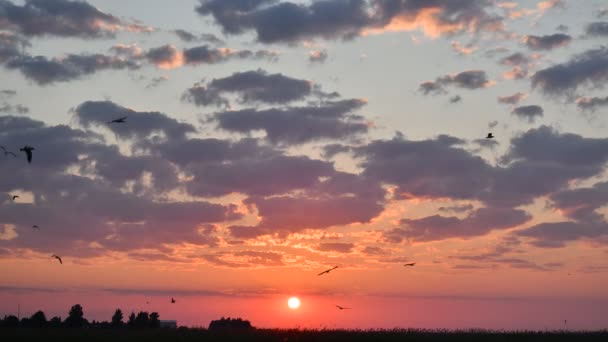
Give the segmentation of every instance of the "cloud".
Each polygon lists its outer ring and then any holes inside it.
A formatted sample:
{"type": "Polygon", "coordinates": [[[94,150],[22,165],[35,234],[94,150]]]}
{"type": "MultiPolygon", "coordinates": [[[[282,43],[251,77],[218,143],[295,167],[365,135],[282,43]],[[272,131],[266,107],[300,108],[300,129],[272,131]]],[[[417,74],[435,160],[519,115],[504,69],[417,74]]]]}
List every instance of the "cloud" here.
{"type": "Polygon", "coordinates": [[[140,65],[128,59],[100,54],[85,54],[79,55],[73,54],[69,54],[64,57],[49,59],[43,56],[34,56],[22,55],[14,58],[7,62],[5,66],[9,69],[19,70],[26,78],[31,80],[40,85],[48,85],[57,82],[66,82],[83,78],[84,76],[93,74],[101,70],[120,70],[127,69],[132,70],[139,69],[140,65]]]}
{"type": "Polygon", "coordinates": [[[603,243],[608,236],[608,223],[603,215],[596,211],[608,204],[608,182],[599,182],[590,187],[565,190],[552,194],[550,198],[552,206],[569,221],[541,223],[515,233],[517,236],[530,238],[535,246],[547,248],[556,248],[565,246],[567,243],[585,239],[592,239],[598,243],[603,243]]]}
{"type": "Polygon", "coordinates": [[[313,141],[332,139],[346,139],[368,132],[368,124],[364,121],[362,116],[352,114],[352,112],[364,106],[367,102],[360,99],[348,99],[335,101],[322,101],[319,105],[301,106],[265,109],[247,109],[215,113],[210,118],[217,123],[219,128],[228,131],[238,133],[248,133],[258,130],[264,131],[268,140],[273,143],[292,145],[305,143],[313,141]]]}
{"type": "Polygon", "coordinates": [[[154,88],[158,86],[162,83],[166,82],[170,79],[166,76],[160,76],[152,79],[150,81],[146,86],[145,88],[148,89],[154,88]]]}
{"type": "Polygon", "coordinates": [[[24,143],[36,147],[34,161],[36,168],[23,168],[24,158],[0,160],[1,168],[9,173],[0,180],[0,192],[5,193],[13,192],[17,183],[20,190],[34,194],[34,201],[21,203],[0,203],[0,225],[13,225],[18,236],[10,240],[0,241],[0,246],[16,250],[25,248],[46,254],[55,251],[62,251],[62,256],[90,257],[104,254],[110,251],[139,252],[138,249],[154,249],[167,252],[171,249],[165,245],[185,243],[206,246],[212,244],[214,232],[204,227],[205,223],[224,222],[240,218],[234,205],[222,205],[199,201],[187,201],[176,202],[145,195],[146,191],[137,191],[138,186],[152,190],[157,194],[174,189],[178,186],[177,171],[154,156],[129,156],[120,154],[117,147],[108,145],[99,134],[62,125],[52,126],[24,117],[0,116],[0,144],[11,149],[24,143]],[[31,230],[32,221],[43,227],[35,237],[21,232],[31,230]],[[68,211],[71,215],[57,215],[68,211]]]}
{"type": "Polygon", "coordinates": [[[460,43],[456,41],[452,41],[451,44],[452,50],[461,55],[469,55],[476,51],[479,48],[472,46],[472,44],[468,44],[464,46],[460,44],[460,43]]]}
{"type": "Polygon", "coordinates": [[[458,103],[462,101],[462,97],[460,95],[456,95],[452,97],[449,100],[449,102],[453,104],[458,103]]]}
{"type": "Polygon", "coordinates": [[[9,104],[5,102],[1,104],[0,105],[0,112],[2,113],[17,114],[25,114],[29,113],[29,108],[26,106],[20,104],[14,105],[9,104]]]}
{"type": "Polygon", "coordinates": [[[204,42],[217,45],[222,45],[226,43],[223,40],[212,34],[206,33],[201,34],[197,35],[185,30],[181,29],[178,29],[171,31],[176,35],[184,42],[204,42]]]}
{"type": "Polygon", "coordinates": [[[576,103],[579,109],[586,111],[595,112],[599,107],[608,106],[608,97],[580,97],[576,99],[576,103]]]}
{"type": "Polygon", "coordinates": [[[473,205],[469,204],[465,204],[463,205],[458,205],[443,207],[443,206],[438,208],[438,211],[443,212],[447,212],[462,213],[470,211],[474,209],[473,205]]]}
{"type": "Polygon", "coordinates": [[[22,37],[11,32],[6,32],[0,31],[0,63],[5,63],[9,61],[14,58],[21,56],[22,50],[26,47],[31,45],[28,40],[22,37]]]}
{"type": "Polygon", "coordinates": [[[539,89],[547,95],[566,95],[571,96],[579,87],[584,86],[592,88],[601,88],[608,79],[608,48],[602,47],[601,48],[588,50],[580,54],[573,56],[569,61],[540,70],[532,76],[532,86],[539,89]]]}
{"type": "Polygon", "coordinates": [[[309,53],[309,62],[312,63],[323,63],[327,60],[328,56],[328,55],[327,51],[323,50],[314,50],[309,53]]]}
{"type": "Polygon", "coordinates": [[[585,32],[587,36],[592,37],[604,37],[608,36],[608,22],[595,22],[588,24],[585,29],[585,32]]]}
{"type": "Polygon", "coordinates": [[[227,34],[242,34],[248,31],[254,31],[259,42],[266,43],[294,43],[318,38],[333,39],[351,39],[367,32],[391,30],[408,31],[420,29],[430,36],[434,37],[444,34],[451,35],[466,32],[499,31],[503,29],[502,19],[490,13],[491,2],[483,0],[471,0],[455,2],[449,1],[432,3],[403,0],[384,2],[358,0],[318,1],[308,4],[267,0],[244,1],[200,0],[200,4],[195,10],[202,15],[211,15],[227,34]]]}
{"type": "Polygon", "coordinates": [[[206,85],[198,83],[186,91],[183,98],[199,106],[205,106],[212,105],[229,107],[229,99],[222,95],[226,93],[236,93],[239,97],[239,102],[244,104],[257,102],[273,104],[289,103],[289,102],[303,99],[311,94],[313,90],[313,84],[309,81],[292,78],[279,73],[275,74],[270,74],[263,70],[259,69],[255,71],[238,72],[224,78],[214,79],[206,85]]]}
{"type": "Polygon", "coordinates": [[[402,227],[392,229],[384,232],[383,236],[388,242],[398,243],[404,241],[412,241],[421,242],[443,240],[449,238],[469,238],[486,234],[495,229],[505,229],[512,228],[527,222],[532,218],[523,210],[507,208],[481,208],[472,212],[462,220],[456,217],[448,217],[437,215],[430,216],[419,219],[403,219],[399,221],[402,227]]]}
{"type": "Polygon", "coordinates": [[[515,115],[521,119],[525,119],[530,123],[534,123],[537,118],[542,118],[544,114],[543,108],[537,105],[529,105],[527,106],[522,106],[516,107],[512,110],[512,114],[515,115]]]}
{"type": "Polygon", "coordinates": [[[517,104],[528,96],[526,93],[519,92],[512,95],[506,96],[502,96],[497,98],[498,102],[504,104],[515,105],[517,104]]]}
{"type": "Polygon", "coordinates": [[[352,253],[355,246],[353,243],[341,243],[338,242],[334,243],[321,243],[315,248],[319,251],[326,252],[351,253],[352,253]]]}
{"type": "Polygon", "coordinates": [[[542,36],[528,35],[523,38],[523,42],[527,45],[527,47],[533,50],[550,50],[568,45],[572,41],[572,37],[566,34],[560,33],[555,34],[542,36]]]}
{"type": "Polygon", "coordinates": [[[492,150],[496,148],[499,144],[499,142],[493,139],[488,139],[484,138],[482,139],[475,139],[473,142],[481,148],[486,148],[492,150]]]}
{"type": "Polygon", "coordinates": [[[26,36],[43,36],[76,37],[88,39],[95,38],[112,38],[117,31],[125,31],[148,32],[153,30],[149,27],[124,21],[110,14],[105,13],[84,1],[52,0],[26,0],[22,7],[7,1],[0,1],[0,30],[6,30],[15,31],[26,36]]]}
{"type": "Polygon", "coordinates": [[[162,133],[165,138],[176,139],[183,139],[187,133],[192,133],[197,130],[191,125],[186,123],[181,123],[165,114],[158,112],[140,112],[127,108],[121,106],[110,101],[88,101],[81,104],[73,110],[75,117],[83,128],[88,128],[94,126],[105,126],[118,136],[122,138],[143,140],[150,137],[154,134],[162,133]],[[128,124],[118,124],[108,125],[107,122],[121,117],[127,117],[128,124]]]}
{"type": "Polygon", "coordinates": [[[485,72],[480,70],[468,70],[456,74],[439,77],[434,81],[429,81],[422,83],[419,87],[419,91],[423,92],[426,95],[430,93],[441,93],[445,92],[444,86],[448,86],[453,85],[457,87],[471,90],[483,88],[491,86],[492,82],[488,80],[485,72]]]}
{"type": "Polygon", "coordinates": [[[513,66],[519,66],[528,64],[530,60],[527,56],[522,53],[518,52],[505,57],[500,60],[500,64],[504,65],[513,66]]]}

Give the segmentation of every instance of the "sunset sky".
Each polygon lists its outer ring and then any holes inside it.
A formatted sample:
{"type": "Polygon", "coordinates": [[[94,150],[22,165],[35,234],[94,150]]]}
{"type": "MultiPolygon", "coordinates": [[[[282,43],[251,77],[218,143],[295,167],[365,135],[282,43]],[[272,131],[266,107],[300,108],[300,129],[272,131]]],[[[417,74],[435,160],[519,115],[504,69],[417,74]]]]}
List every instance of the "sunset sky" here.
{"type": "Polygon", "coordinates": [[[30,315],[38,309],[65,318],[70,306],[80,302],[88,319],[109,320],[114,309],[158,311],[161,319],[176,319],[180,325],[203,326],[220,316],[242,317],[261,327],[561,329],[593,329],[608,328],[608,91],[608,3],[601,0],[498,1],[490,0],[48,0],[0,1],[0,145],[18,157],[0,151],[0,314],[30,315]],[[35,147],[31,164],[19,149],[25,145],[35,147]],[[286,301],[293,295],[301,299],[300,309],[289,309],[286,301]],[[320,277],[316,274],[334,266],[339,268],[320,277]],[[127,116],[126,123],[106,123],[127,116]]]}

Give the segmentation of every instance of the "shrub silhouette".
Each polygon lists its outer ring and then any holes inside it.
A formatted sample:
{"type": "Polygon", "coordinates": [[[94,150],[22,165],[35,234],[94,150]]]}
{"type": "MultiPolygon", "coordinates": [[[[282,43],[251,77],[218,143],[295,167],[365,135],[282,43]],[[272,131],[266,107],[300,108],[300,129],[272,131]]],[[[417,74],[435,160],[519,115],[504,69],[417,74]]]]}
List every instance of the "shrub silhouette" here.
{"type": "Polygon", "coordinates": [[[251,323],[249,321],[238,318],[233,319],[229,317],[227,318],[222,317],[220,320],[214,320],[210,322],[208,329],[211,330],[248,330],[252,329],[251,323]]]}
{"type": "Polygon", "coordinates": [[[13,315],[8,315],[10,316],[5,316],[3,320],[2,321],[2,326],[5,327],[15,327],[19,326],[19,318],[13,315]]]}

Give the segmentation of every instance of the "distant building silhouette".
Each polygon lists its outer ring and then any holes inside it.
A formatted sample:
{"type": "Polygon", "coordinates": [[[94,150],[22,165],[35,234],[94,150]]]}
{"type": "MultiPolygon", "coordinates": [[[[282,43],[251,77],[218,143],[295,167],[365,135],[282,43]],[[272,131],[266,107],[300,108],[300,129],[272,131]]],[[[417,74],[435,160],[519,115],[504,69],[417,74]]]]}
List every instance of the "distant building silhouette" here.
{"type": "Polygon", "coordinates": [[[159,327],[162,328],[177,328],[177,321],[175,320],[160,320],[159,323],[159,327]]]}

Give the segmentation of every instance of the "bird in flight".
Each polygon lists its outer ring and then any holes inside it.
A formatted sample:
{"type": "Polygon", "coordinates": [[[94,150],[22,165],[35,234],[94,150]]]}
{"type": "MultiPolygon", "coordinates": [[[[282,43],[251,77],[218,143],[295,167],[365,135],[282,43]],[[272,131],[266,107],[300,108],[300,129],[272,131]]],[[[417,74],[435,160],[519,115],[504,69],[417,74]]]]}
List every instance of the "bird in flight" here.
{"type": "Polygon", "coordinates": [[[171,303],[176,303],[175,299],[172,297],[171,299],[171,303]]]}
{"type": "Polygon", "coordinates": [[[108,124],[117,123],[126,123],[126,121],[127,117],[123,117],[115,119],[114,119],[108,122],[108,124]]]}
{"type": "Polygon", "coordinates": [[[40,230],[40,227],[38,225],[34,225],[31,227],[35,230],[40,230]]]}
{"type": "Polygon", "coordinates": [[[12,195],[12,199],[13,201],[17,198],[19,198],[19,196],[17,195],[12,195]]]}
{"type": "Polygon", "coordinates": [[[4,153],[5,156],[12,155],[14,157],[16,157],[16,154],[10,151],[6,150],[7,149],[3,146],[0,146],[0,149],[2,149],[4,153]]]}
{"type": "Polygon", "coordinates": [[[27,156],[28,163],[31,163],[32,157],[32,151],[36,149],[35,148],[27,145],[22,148],[19,150],[25,152],[27,156]]]}
{"type": "Polygon", "coordinates": [[[60,257],[57,255],[54,254],[50,257],[55,258],[58,260],[59,260],[60,264],[62,264],[62,260],[61,257],[60,257]]]}
{"type": "Polygon", "coordinates": [[[353,308],[338,306],[340,305],[335,305],[338,309],[343,310],[347,309],[351,309],[353,308]]]}
{"type": "Polygon", "coordinates": [[[337,268],[339,267],[337,266],[336,266],[332,268],[324,271],[318,274],[318,276],[322,275],[326,273],[328,273],[337,268]]]}
{"type": "Polygon", "coordinates": [[[488,133],[486,137],[486,139],[490,139],[494,138],[494,135],[492,133],[488,133]]]}
{"type": "Polygon", "coordinates": [[[408,266],[412,267],[415,266],[416,263],[407,263],[403,265],[407,267],[408,266]]]}

